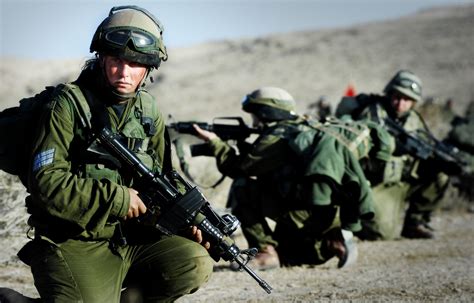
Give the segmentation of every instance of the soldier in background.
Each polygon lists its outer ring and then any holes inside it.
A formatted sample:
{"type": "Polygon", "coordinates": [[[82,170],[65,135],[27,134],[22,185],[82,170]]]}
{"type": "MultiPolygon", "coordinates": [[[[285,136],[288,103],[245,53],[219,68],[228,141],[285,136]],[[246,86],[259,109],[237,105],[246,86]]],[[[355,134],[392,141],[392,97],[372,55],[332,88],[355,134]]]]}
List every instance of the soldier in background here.
{"type": "MultiPolygon", "coordinates": [[[[284,90],[274,87],[263,87],[252,92],[245,97],[241,108],[252,116],[254,126],[262,129],[262,133],[248,149],[237,152],[214,133],[195,127],[200,137],[208,143],[216,160],[218,168],[222,173],[234,179],[228,198],[229,205],[242,224],[242,229],[250,247],[259,247],[259,252],[253,261],[253,266],[260,268],[269,268],[279,266],[280,262],[284,265],[321,264],[334,257],[339,259],[338,266],[343,267],[353,263],[357,255],[351,232],[360,231],[362,218],[369,220],[373,215],[370,187],[355,155],[360,147],[364,148],[372,144],[364,141],[370,137],[370,131],[363,131],[360,146],[354,143],[356,138],[346,138],[341,134],[351,125],[329,130],[324,128],[321,123],[304,119],[295,113],[295,102],[292,96],[284,90]],[[265,218],[273,219],[276,223],[275,229],[271,228],[265,218]]],[[[359,154],[368,153],[367,149],[359,154]]]]}
{"type": "Polygon", "coordinates": [[[457,116],[452,120],[451,125],[452,127],[445,141],[458,149],[460,155],[467,164],[468,168],[468,173],[454,178],[453,182],[459,190],[461,195],[465,197],[470,202],[469,209],[470,211],[474,212],[474,134],[474,101],[472,101],[467,105],[466,113],[464,117],[457,116]]]}
{"type": "MultiPolygon", "coordinates": [[[[400,213],[406,209],[403,201],[407,201],[409,205],[405,215],[401,235],[407,238],[421,238],[428,239],[434,237],[433,228],[429,225],[432,213],[436,210],[447,187],[449,179],[447,175],[436,170],[436,164],[423,162],[407,154],[398,146],[392,158],[381,167],[369,161],[363,165],[367,178],[371,181],[373,187],[376,212],[376,224],[367,224],[363,233],[359,234],[360,237],[370,239],[389,239],[397,237],[400,213]]],[[[415,104],[422,100],[422,82],[418,76],[408,70],[399,70],[384,88],[384,95],[367,94],[359,94],[354,98],[342,100],[336,111],[336,116],[349,114],[356,120],[368,119],[383,125],[385,117],[389,117],[408,132],[416,133],[421,136],[431,136],[430,132],[419,113],[414,110],[415,104]]]]}
{"type": "Polygon", "coordinates": [[[328,99],[327,96],[323,95],[315,102],[311,103],[308,107],[310,111],[309,116],[313,116],[312,114],[314,111],[314,116],[321,121],[325,121],[328,117],[332,115],[332,109],[328,99]]]}

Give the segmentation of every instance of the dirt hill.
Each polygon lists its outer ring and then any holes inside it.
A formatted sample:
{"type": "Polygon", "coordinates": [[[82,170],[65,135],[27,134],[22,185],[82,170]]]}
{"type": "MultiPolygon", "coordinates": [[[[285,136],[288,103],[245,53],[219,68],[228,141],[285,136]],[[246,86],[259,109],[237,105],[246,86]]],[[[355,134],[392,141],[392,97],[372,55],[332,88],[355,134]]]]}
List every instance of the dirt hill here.
{"type": "MultiPolygon", "coordinates": [[[[385,84],[398,69],[407,68],[418,74],[424,82],[424,95],[435,97],[435,102],[443,103],[448,97],[454,99],[454,111],[462,112],[469,101],[474,98],[474,56],[472,50],[474,38],[474,5],[432,9],[395,20],[364,24],[348,28],[280,34],[252,39],[223,41],[198,45],[188,48],[170,50],[170,58],[154,76],[156,82],[148,87],[156,97],[165,115],[171,114],[178,119],[198,119],[209,120],[216,116],[243,115],[240,110],[240,100],[247,93],[260,86],[273,85],[287,89],[298,101],[298,107],[301,113],[321,95],[326,95],[334,107],[350,82],[354,85],[357,92],[381,92],[385,84]]],[[[260,273],[275,289],[274,295],[267,296],[245,273],[217,272],[206,287],[182,302],[214,302],[235,301],[246,302],[345,301],[436,301],[469,302],[474,300],[474,274],[473,215],[466,212],[464,206],[453,209],[459,198],[451,193],[443,202],[452,209],[437,214],[434,225],[439,235],[436,240],[422,241],[401,240],[386,242],[359,242],[361,257],[355,267],[343,271],[337,270],[332,262],[320,267],[301,267],[260,273]]],[[[0,214],[0,287],[11,287],[31,295],[37,295],[28,269],[15,258],[16,251],[26,242],[26,216],[23,206],[24,190],[15,180],[0,171],[0,214]]],[[[61,61],[28,61],[11,58],[0,58],[0,93],[2,97],[0,109],[14,105],[22,97],[34,94],[45,86],[75,79],[84,59],[61,61]]],[[[228,179],[215,190],[205,190],[206,196],[218,206],[223,206],[229,183],[228,179]]],[[[205,167],[206,182],[216,177],[206,163],[200,162],[192,169],[195,175],[205,167]]]]}

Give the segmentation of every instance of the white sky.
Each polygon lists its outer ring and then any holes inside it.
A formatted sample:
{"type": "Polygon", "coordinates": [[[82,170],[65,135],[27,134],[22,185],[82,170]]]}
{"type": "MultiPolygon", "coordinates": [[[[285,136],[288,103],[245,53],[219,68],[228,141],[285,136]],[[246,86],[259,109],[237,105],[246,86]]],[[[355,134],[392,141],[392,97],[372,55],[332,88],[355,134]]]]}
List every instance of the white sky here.
{"type": "Polygon", "coordinates": [[[474,3],[474,0],[317,0],[139,0],[132,1],[92,0],[0,0],[0,56],[10,56],[45,59],[54,58],[75,58],[89,56],[89,44],[97,26],[107,15],[111,7],[121,5],[132,4],[144,7],[160,19],[165,28],[164,39],[168,48],[188,46],[206,41],[250,37],[256,37],[273,33],[347,26],[360,23],[394,18],[413,13],[421,9],[435,6],[462,3],[474,3]]]}

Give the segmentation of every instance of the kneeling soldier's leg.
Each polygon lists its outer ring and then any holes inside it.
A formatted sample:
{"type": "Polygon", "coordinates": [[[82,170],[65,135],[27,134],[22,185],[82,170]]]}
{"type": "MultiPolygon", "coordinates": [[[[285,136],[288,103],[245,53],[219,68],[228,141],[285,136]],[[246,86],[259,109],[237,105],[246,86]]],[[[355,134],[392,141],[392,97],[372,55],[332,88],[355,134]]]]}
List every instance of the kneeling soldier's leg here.
{"type": "Polygon", "coordinates": [[[108,241],[93,241],[89,242],[72,240],[57,244],[50,241],[36,239],[34,244],[36,253],[31,259],[30,263],[36,286],[41,297],[46,302],[118,302],[123,278],[123,264],[121,258],[111,252],[108,241]]]}
{"type": "Polygon", "coordinates": [[[213,261],[204,247],[194,241],[178,236],[164,237],[160,240],[152,244],[138,246],[133,249],[131,259],[132,263],[123,286],[139,286],[142,290],[145,301],[150,302],[169,300],[174,300],[184,295],[192,293],[209,280],[213,269],[213,261]]]}

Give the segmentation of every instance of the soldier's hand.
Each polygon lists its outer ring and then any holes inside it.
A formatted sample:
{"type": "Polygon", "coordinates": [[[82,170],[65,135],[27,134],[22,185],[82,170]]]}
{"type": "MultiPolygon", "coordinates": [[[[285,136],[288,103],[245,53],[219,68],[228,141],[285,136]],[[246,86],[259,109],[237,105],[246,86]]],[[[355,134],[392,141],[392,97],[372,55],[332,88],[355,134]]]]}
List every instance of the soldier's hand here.
{"type": "Polygon", "coordinates": [[[212,132],[205,130],[201,129],[198,125],[194,124],[193,125],[193,126],[196,131],[198,135],[198,137],[207,142],[218,137],[214,132],[212,132]]]}
{"type": "Polygon", "coordinates": [[[137,191],[129,187],[130,201],[128,212],[124,219],[125,220],[135,218],[145,213],[147,209],[145,205],[138,195],[137,191]]]}
{"type": "Polygon", "coordinates": [[[206,241],[204,243],[203,240],[202,233],[200,229],[197,228],[197,226],[191,226],[190,229],[190,233],[191,239],[198,243],[199,243],[208,250],[209,250],[210,246],[210,243],[206,241]]]}

